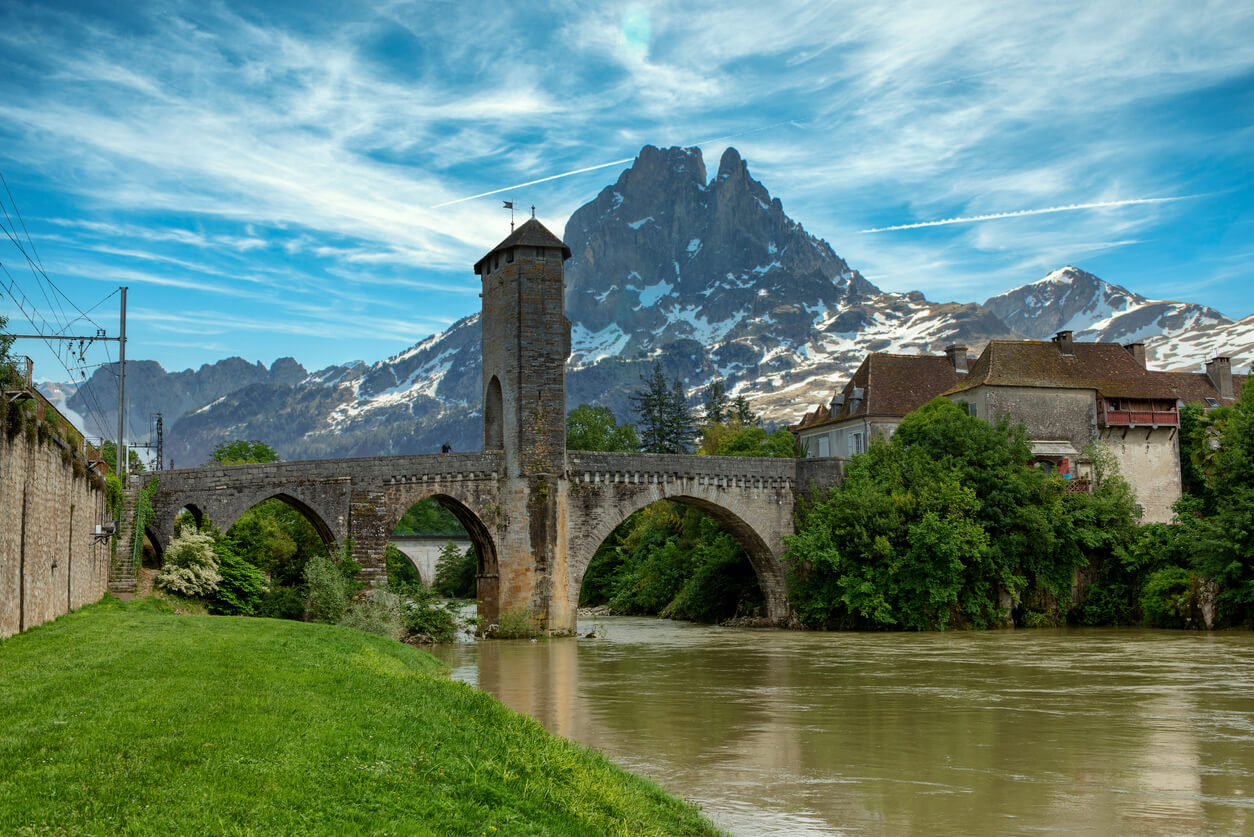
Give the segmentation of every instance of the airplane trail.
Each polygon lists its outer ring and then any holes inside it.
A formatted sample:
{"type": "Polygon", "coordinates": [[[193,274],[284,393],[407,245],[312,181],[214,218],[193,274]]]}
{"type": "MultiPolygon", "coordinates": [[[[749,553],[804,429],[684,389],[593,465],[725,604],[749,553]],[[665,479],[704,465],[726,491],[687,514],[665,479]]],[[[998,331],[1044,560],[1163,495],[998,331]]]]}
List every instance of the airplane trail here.
{"type": "Polygon", "coordinates": [[[1089,209],[1116,207],[1132,205],[1172,202],[1197,197],[1197,195],[1131,199],[1083,203],[997,213],[960,217],[865,229],[858,231],[862,233],[873,233],[914,229],[964,223],[972,223],[981,221],[1089,209]]]}

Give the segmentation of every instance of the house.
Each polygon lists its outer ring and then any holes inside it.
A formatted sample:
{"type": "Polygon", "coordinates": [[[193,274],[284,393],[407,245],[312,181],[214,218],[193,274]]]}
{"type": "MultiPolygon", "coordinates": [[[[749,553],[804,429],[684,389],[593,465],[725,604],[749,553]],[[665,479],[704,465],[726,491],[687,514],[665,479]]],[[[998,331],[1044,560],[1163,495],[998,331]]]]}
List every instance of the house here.
{"type": "Polygon", "coordinates": [[[944,394],[957,402],[965,402],[973,415],[990,420],[1004,415],[1025,426],[1032,440],[1035,462],[1068,478],[1086,480],[1093,467],[1084,449],[1097,442],[1110,451],[1137,498],[1142,520],[1164,522],[1172,520],[1171,506],[1181,493],[1178,434],[1179,424],[1179,395],[1166,374],[1146,369],[1143,344],[1075,343],[1071,331],[1062,331],[1050,341],[991,341],[973,364],[968,375],[944,394]]]}
{"type": "Polygon", "coordinates": [[[788,428],[797,436],[803,455],[811,457],[848,456],[864,452],[872,439],[890,437],[904,416],[958,384],[965,374],[969,360],[966,346],[949,346],[943,355],[905,355],[875,352],[868,354],[851,378],[829,403],[807,413],[799,423],[788,428]]]}

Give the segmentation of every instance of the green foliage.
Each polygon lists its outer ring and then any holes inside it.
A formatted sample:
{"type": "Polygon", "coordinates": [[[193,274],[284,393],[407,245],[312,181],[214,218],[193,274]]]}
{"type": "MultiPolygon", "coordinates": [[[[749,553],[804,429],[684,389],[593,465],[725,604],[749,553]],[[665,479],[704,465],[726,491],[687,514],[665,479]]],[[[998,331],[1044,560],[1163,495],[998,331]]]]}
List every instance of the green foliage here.
{"type": "Polygon", "coordinates": [[[528,609],[505,610],[501,613],[496,624],[490,628],[490,637],[501,639],[521,639],[535,637],[538,633],[535,627],[532,611],[528,609]]]}
{"type": "Polygon", "coordinates": [[[211,453],[209,463],[228,465],[276,462],[280,461],[278,456],[270,446],[262,442],[254,440],[236,440],[218,444],[211,453]]]}
{"type": "Polygon", "coordinates": [[[802,623],[817,627],[940,629],[948,627],[994,627],[1004,622],[998,595],[1003,591],[1024,602],[1035,621],[1056,622],[1069,608],[1073,572],[1088,562],[1092,551],[1104,545],[1099,528],[1127,501],[1113,481],[1109,496],[1089,507],[1064,499],[1060,484],[1026,465],[1031,453],[1023,428],[1003,421],[993,425],[972,417],[947,399],[938,398],[905,418],[890,441],[877,443],[850,462],[844,483],[800,513],[797,535],[788,538],[792,603],[802,623]]]}
{"type": "Polygon", "coordinates": [[[610,409],[603,407],[594,407],[584,404],[571,411],[567,416],[567,448],[572,450],[633,452],[640,449],[640,443],[634,426],[630,424],[619,425],[610,409]]]}
{"type": "Polygon", "coordinates": [[[389,542],[385,549],[385,561],[388,584],[390,588],[395,588],[406,584],[421,585],[421,578],[412,561],[393,543],[389,542]]]}
{"type": "Polygon", "coordinates": [[[219,580],[215,590],[206,599],[210,613],[229,615],[253,615],[258,612],[267,592],[267,583],[265,574],[249,561],[236,554],[224,537],[220,536],[215,540],[214,549],[218,562],[219,580]]]}
{"type": "Polygon", "coordinates": [[[133,567],[138,568],[141,564],[142,554],[145,532],[153,520],[155,515],[152,505],[152,499],[158,489],[159,477],[152,476],[144,485],[137,495],[132,531],[132,553],[133,567]]]}
{"type": "Polygon", "coordinates": [[[187,531],[173,538],[165,554],[163,568],[153,582],[157,587],[175,594],[192,598],[204,598],[212,595],[216,590],[221,577],[218,571],[218,558],[214,550],[214,537],[207,533],[187,531]]]}
{"type": "Polygon", "coordinates": [[[106,506],[112,520],[120,520],[123,507],[123,488],[119,479],[115,474],[111,473],[106,476],[106,506]]]}
{"type": "Polygon", "coordinates": [[[642,450],[652,453],[688,453],[695,433],[695,425],[682,383],[677,377],[668,384],[659,362],[647,376],[641,376],[643,388],[630,396],[630,402],[639,419],[638,428],[642,450]]]}
{"type": "MultiPolygon", "coordinates": [[[[101,457],[107,465],[111,474],[117,473],[117,457],[116,442],[109,440],[103,440],[101,450],[101,457]]],[[[132,448],[128,448],[126,457],[128,473],[133,474],[145,471],[146,467],[136,451],[132,448]]]]}
{"type": "Polygon", "coordinates": [[[723,379],[715,378],[703,389],[703,418],[705,423],[722,423],[730,419],[731,406],[723,379]]]}
{"type": "Polygon", "coordinates": [[[781,429],[771,434],[759,426],[744,426],[737,423],[714,424],[709,422],[702,429],[703,440],[699,452],[708,455],[789,458],[796,457],[796,439],[787,429],[781,429]]]}
{"type": "Polygon", "coordinates": [[[437,643],[452,642],[456,628],[456,618],[450,606],[439,599],[433,590],[418,584],[409,584],[393,588],[398,596],[400,616],[404,637],[414,639],[421,639],[437,643]]]}
{"type": "Polygon", "coordinates": [[[650,614],[702,622],[717,622],[754,612],[763,604],[757,577],[737,541],[712,518],[695,509],[663,501],[636,512],[615,530],[593,557],[581,590],[581,605],[609,604],[616,612],[650,614]]]}
{"type": "Polygon", "coordinates": [[[476,594],[477,577],[477,555],[473,545],[463,550],[450,541],[445,546],[437,559],[436,568],[432,589],[438,595],[450,598],[474,598],[476,594]]]}
{"type": "Polygon", "coordinates": [[[454,514],[433,498],[426,498],[413,504],[402,516],[395,528],[395,533],[412,534],[464,534],[465,530],[454,514]]]}
{"type": "Polygon", "coordinates": [[[307,592],[303,586],[285,586],[272,584],[257,604],[256,615],[262,617],[296,620],[301,620],[305,611],[307,596],[307,592]]]}
{"type": "Polygon", "coordinates": [[[395,594],[381,590],[370,590],[350,602],[339,621],[340,625],[395,640],[403,639],[404,633],[399,599],[395,594]]]}
{"type": "Polygon", "coordinates": [[[342,619],[347,609],[350,598],[354,591],[341,562],[337,561],[326,555],[315,555],[307,563],[304,570],[305,583],[308,591],[307,612],[314,621],[336,624],[342,619]]]}
{"type": "Polygon", "coordinates": [[[1141,597],[1141,605],[1146,623],[1152,626],[1167,628],[1180,628],[1189,627],[1198,603],[1198,589],[1197,580],[1190,571],[1180,567],[1170,567],[1154,572],[1148,579],[1141,597]]]}

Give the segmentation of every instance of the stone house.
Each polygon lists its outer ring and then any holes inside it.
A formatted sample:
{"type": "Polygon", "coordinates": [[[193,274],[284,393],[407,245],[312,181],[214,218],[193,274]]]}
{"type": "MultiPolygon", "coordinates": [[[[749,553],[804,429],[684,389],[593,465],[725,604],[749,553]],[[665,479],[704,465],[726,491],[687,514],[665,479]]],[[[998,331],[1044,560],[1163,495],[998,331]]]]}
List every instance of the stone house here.
{"type": "Polygon", "coordinates": [[[818,407],[789,428],[797,438],[804,457],[850,456],[865,451],[871,440],[890,437],[904,416],[958,384],[966,372],[968,361],[966,346],[949,346],[944,355],[906,355],[875,352],[868,354],[851,378],[829,403],[818,407]]]}
{"type": "Polygon", "coordinates": [[[990,341],[965,378],[944,394],[957,402],[965,402],[973,416],[991,420],[1004,415],[1024,425],[1032,439],[1036,463],[1085,487],[1092,467],[1084,449],[1094,442],[1109,450],[1135,493],[1141,518],[1150,523],[1171,521],[1171,506],[1181,493],[1178,431],[1179,427],[1178,395],[1165,374],[1146,369],[1142,344],[1076,343],[1071,332],[1061,332],[1050,341],[990,341]]]}

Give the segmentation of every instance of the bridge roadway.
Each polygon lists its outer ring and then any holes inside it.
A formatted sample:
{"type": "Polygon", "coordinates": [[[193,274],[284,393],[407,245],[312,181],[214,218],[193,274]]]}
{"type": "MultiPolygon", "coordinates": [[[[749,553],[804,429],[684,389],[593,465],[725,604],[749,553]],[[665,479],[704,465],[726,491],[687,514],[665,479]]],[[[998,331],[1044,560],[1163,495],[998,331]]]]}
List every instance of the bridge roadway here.
{"type": "MultiPolygon", "coordinates": [[[[175,470],[161,473],[149,538],[163,552],[173,535],[175,516],[186,507],[200,522],[207,518],[224,531],[251,506],[276,497],[302,512],[330,548],[338,549],[348,540],[365,578],[376,584],[385,581],[384,549],[400,518],[413,503],[431,496],[452,512],[467,531],[479,554],[479,594],[486,617],[497,616],[501,574],[508,579],[512,564],[535,561],[533,556],[499,554],[498,545],[510,524],[500,451],[302,461],[175,470]]],[[[553,487],[559,494],[560,557],[551,571],[553,594],[575,609],[584,574],[597,548],[630,514],[658,500],[671,500],[701,509],[716,518],[743,546],[762,587],[768,618],[782,623],[789,615],[783,563],[784,537],[791,533],[798,491],[828,487],[842,479],[844,459],[776,459],[567,451],[565,472],[553,487]]]]}

